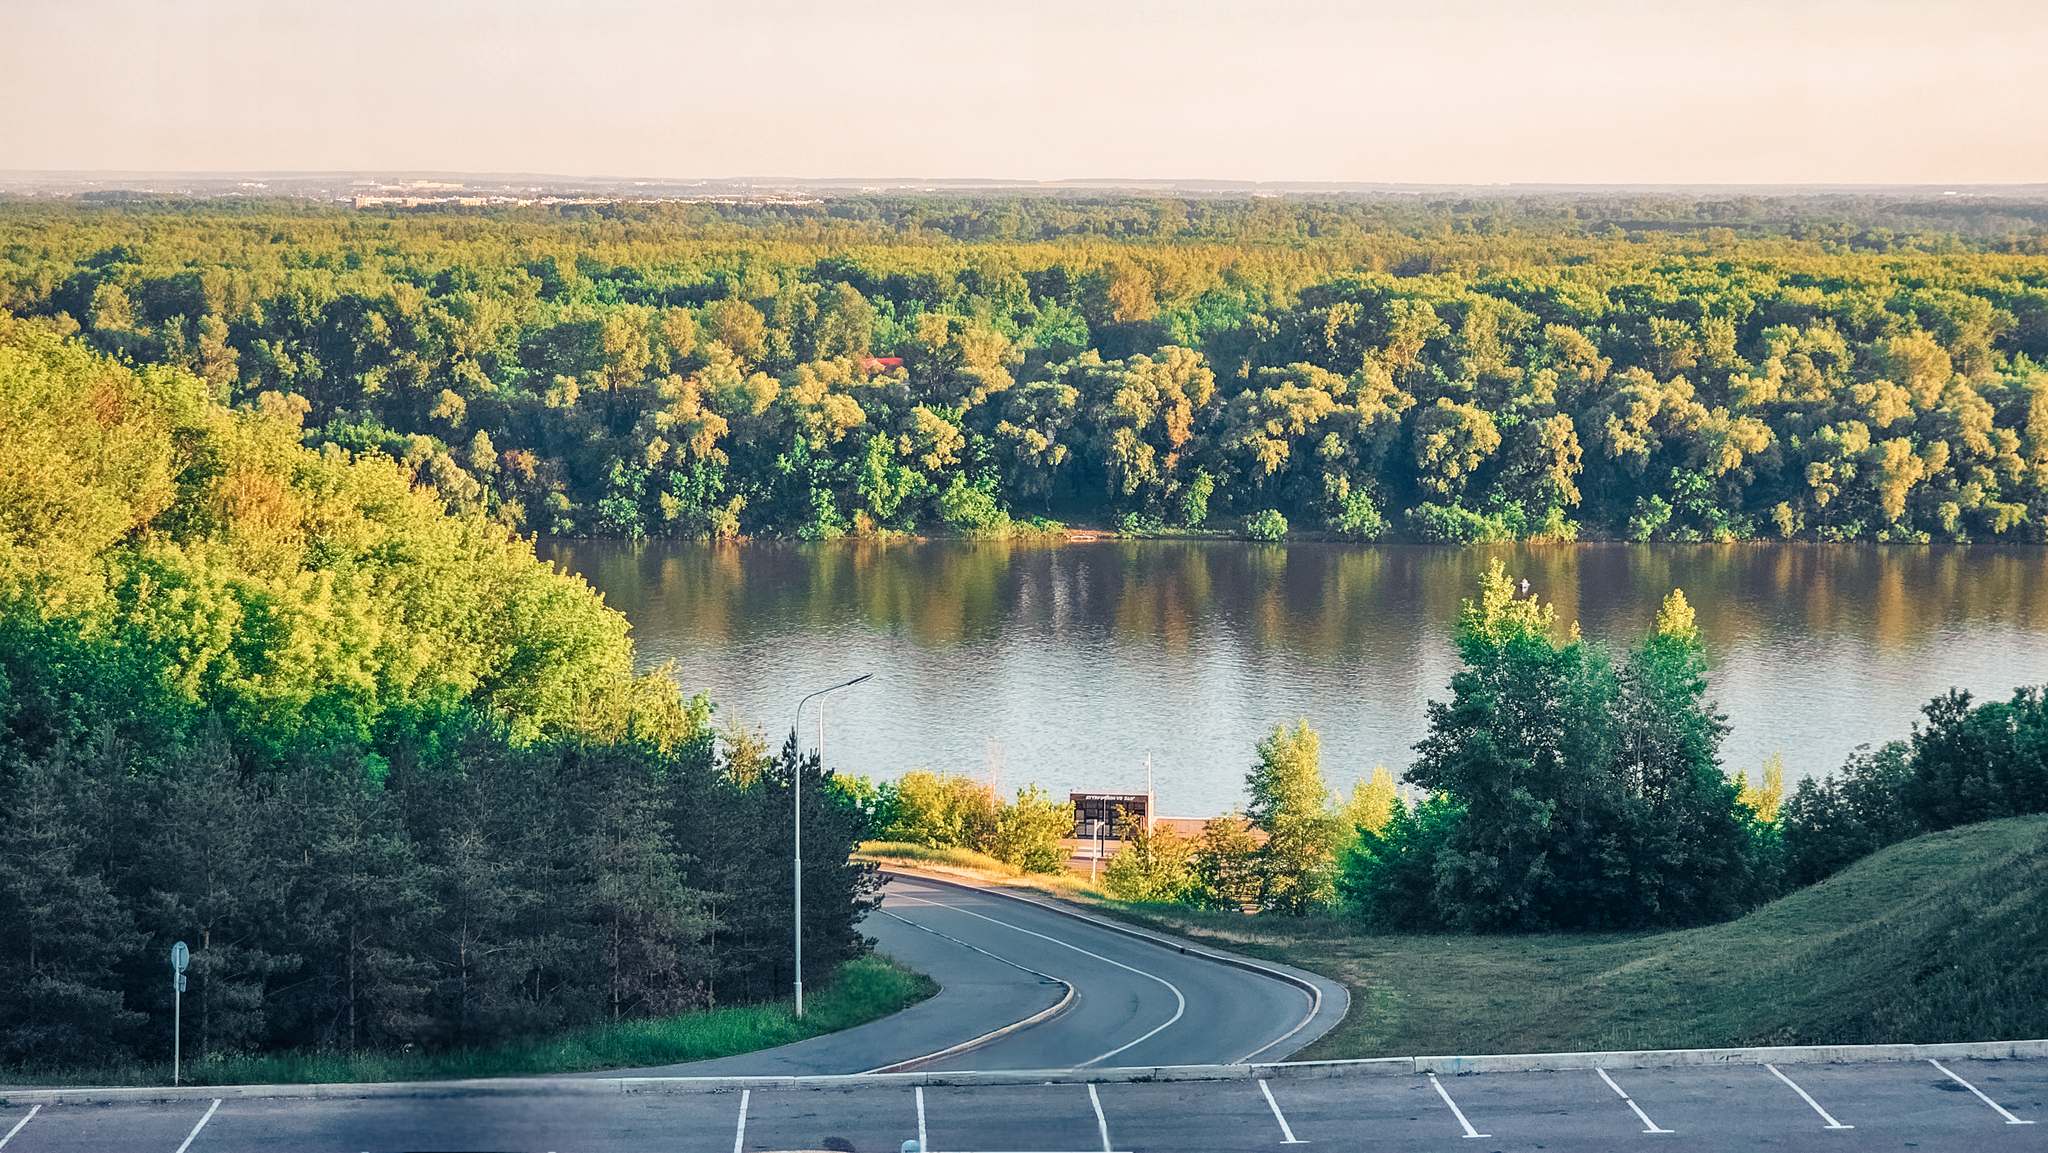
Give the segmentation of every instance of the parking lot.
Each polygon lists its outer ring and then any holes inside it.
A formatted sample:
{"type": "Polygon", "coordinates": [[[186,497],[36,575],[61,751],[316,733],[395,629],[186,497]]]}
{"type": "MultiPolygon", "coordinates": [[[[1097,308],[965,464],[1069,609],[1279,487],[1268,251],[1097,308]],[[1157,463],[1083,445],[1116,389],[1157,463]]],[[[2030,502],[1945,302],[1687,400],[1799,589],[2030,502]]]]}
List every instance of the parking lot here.
{"type": "Polygon", "coordinates": [[[245,1097],[109,1104],[10,1104],[0,1112],[0,1152],[17,1153],[125,1150],[178,1153],[284,1149],[363,1153],[457,1151],[560,1153],[696,1150],[821,1150],[896,1153],[908,1139],[951,1153],[1067,1153],[1238,1150],[1314,1145],[1330,1149],[1607,1150],[1660,1141],[1694,1149],[2047,1149],[2048,1060],[1960,1060],[1491,1073],[1312,1076],[1277,1073],[1267,1079],[964,1084],[837,1080],[812,1086],[714,1087],[672,1081],[623,1092],[563,1092],[542,1084],[526,1092],[387,1095],[333,1098],[245,1097]]]}

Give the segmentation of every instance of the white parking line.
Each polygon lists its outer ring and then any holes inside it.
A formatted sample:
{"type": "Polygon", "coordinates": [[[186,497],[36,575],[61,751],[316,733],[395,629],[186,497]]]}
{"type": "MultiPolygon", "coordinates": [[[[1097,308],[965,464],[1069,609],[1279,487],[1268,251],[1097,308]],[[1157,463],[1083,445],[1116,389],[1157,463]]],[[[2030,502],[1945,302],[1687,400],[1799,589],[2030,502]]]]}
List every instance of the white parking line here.
{"type": "Polygon", "coordinates": [[[1267,1081],[1261,1079],[1258,1083],[1283,1133],[1284,1139],[1282,1143],[1309,1143],[1296,1138],[1268,1086],[1267,1081]]]}
{"type": "Polygon", "coordinates": [[[1841,1124],[1829,1114],[1803,1089],[1786,1076],[1773,1065],[1766,1063],[1765,1067],[1779,1079],[1795,1090],[1818,1115],[1829,1123],[1824,1128],[1837,1129],[1851,1129],[1855,1126],[1841,1124]]]}
{"type": "Polygon", "coordinates": [[[733,1153],[742,1153],[750,1095],[750,1090],[743,1089],[739,1112],[735,1141],[733,1148],[733,1153]]]}
{"type": "Polygon", "coordinates": [[[1113,1147],[1111,1143],[1108,1129],[1095,1084],[1091,1082],[1087,1087],[1098,1123],[1104,1153],[1112,1153],[1113,1147]]]}
{"type": "Polygon", "coordinates": [[[1165,985],[1175,995],[1177,1002],[1176,1012],[1170,1019],[1136,1039],[1100,1055],[1077,1064],[1076,1069],[1096,1064],[1117,1055],[1141,1043],[1174,1024],[1185,1015],[1186,999],[1176,985],[1156,975],[1079,947],[1068,942],[956,906],[920,898],[903,895],[897,899],[932,905],[985,920],[1072,950],[1165,985]]]}
{"type": "Polygon", "coordinates": [[[9,1130],[5,1137],[0,1137],[0,1148],[4,1146],[29,1123],[40,1110],[42,1105],[38,1104],[33,1106],[27,1114],[9,1130]]]}
{"type": "Polygon", "coordinates": [[[1477,1132],[1438,1080],[1436,1074],[1433,1072],[1428,1074],[1432,1085],[1452,1111],[1465,1131],[1464,1135],[1467,1139],[1480,1138],[1487,1138],[1492,1135],[1477,1132]]]}
{"type": "Polygon", "coordinates": [[[222,1102],[222,1099],[214,1099],[211,1106],[193,1128],[184,1141],[178,1148],[176,1153],[186,1153],[200,1132],[217,1110],[222,1102]]]}
{"type": "Polygon", "coordinates": [[[927,1136],[925,1108],[922,1086],[918,1086],[916,1090],[916,1101],[918,1125],[918,1153],[925,1153],[929,1148],[927,1136]]]}
{"type": "Polygon", "coordinates": [[[1668,1134],[1676,1131],[1658,1127],[1614,1080],[1604,1069],[1595,1068],[1598,1074],[1630,1107],[1647,1127],[1642,1131],[1647,1134],[1668,1134]]]}
{"type": "Polygon", "coordinates": [[[2005,1109],[1975,1087],[1944,1066],[1938,1061],[1929,1058],[1929,1063],[1975,1095],[2005,1118],[2007,1124],[2016,1125],[2035,1124],[2033,1121],[2019,1119],[2005,1109]]]}

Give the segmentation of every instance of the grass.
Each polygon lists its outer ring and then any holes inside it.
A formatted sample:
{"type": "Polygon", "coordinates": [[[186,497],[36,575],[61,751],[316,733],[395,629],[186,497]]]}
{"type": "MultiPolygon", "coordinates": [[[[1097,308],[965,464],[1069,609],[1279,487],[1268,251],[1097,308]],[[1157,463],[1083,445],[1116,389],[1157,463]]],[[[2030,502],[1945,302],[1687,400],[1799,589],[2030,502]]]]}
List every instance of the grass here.
{"type": "MultiPolygon", "coordinates": [[[[571,1073],[658,1066],[751,1052],[841,1030],[889,1015],[937,993],[938,984],[883,957],[869,956],[842,964],[831,984],[807,996],[805,1018],[797,1020],[788,1001],[689,1012],[669,1018],[601,1025],[486,1049],[404,1054],[313,1052],[254,1057],[218,1055],[187,1061],[180,1081],[194,1085],[349,1083],[432,1080],[571,1073]]],[[[0,1075],[0,1083],[15,1085],[169,1085],[172,1076],[168,1063],[0,1075]]]]}
{"type": "Polygon", "coordinates": [[[1335,916],[1298,919],[1095,902],[1101,910],[1131,921],[1324,974],[1349,986],[1354,1007],[1339,1026],[1296,1056],[1303,1060],[1427,1054],[1586,1051],[1782,1044],[1928,1043],[2048,1037],[2048,815],[1997,821],[1925,836],[1880,852],[1821,884],[1789,895],[1733,922],[1675,932],[1474,936],[1363,933],[1335,916]]]}
{"type": "Polygon", "coordinates": [[[1085,877],[1074,873],[1030,873],[993,857],[965,848],[951,847],[933,848],[910,843],[872,841],[862,843],[852,858],[881,864],[912,868],[925,873],[956,877],[994,886],[1036,890],[1051,896],[1092,901],[1109,901],[1107,894],[1085,877]]]}
{"type": "Polygon", "coordinates": [[[1005,880],[1024,876],[1023,871],[996,858],[962,847],[944,847],[934,848],[912,843],[875,841],[861,843],[853,858],[885,864],[911,865],[927,869],[937,868],[946,871],[957,871],[987,880],[1005,880]]]}

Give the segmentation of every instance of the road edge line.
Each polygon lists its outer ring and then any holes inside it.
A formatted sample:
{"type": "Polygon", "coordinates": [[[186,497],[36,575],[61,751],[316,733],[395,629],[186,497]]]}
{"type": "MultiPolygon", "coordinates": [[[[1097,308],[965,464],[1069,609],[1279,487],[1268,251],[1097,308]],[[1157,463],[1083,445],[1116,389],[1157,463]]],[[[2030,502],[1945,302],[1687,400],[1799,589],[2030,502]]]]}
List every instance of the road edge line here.
{"type": "MultiPolygon", "coordinates": [[[[895,866],[878,866],[879,871],[888,872],[980,893],[995,895],[1080,921],[1187,955],[1270,977],[1306,993],[1311,1001],[1310,1012],[1290,1031],[1274,1041],[1247,1055],[1241,1064],[1287,1041],[1309,1026],[1322,1011],[1325,993],[1315,982],[1246,958],[1237,957],[1191,941],[1177,941],[1161,933],[1128,926],[1013,892],[998,886],[977,885],[957,879],[933,875],[895,866]]],[[[1345,1017],[1350,1009],[1350,992],[1333,979],[1331,985],[1345,994],[1345,1017]]],[[[1342,1023],[1342,1015],[1331,1026],[1342,1023]]]]}

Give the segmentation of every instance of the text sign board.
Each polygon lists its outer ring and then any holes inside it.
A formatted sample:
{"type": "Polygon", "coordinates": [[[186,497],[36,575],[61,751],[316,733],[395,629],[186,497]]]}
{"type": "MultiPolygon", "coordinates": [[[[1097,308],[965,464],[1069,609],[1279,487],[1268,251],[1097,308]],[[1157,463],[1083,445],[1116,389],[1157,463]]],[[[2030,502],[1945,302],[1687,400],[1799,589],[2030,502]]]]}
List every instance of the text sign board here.
{"type": "Polygon", "coordinates": [[[1092,821],[1102,821],[1107,825],[1105,832],[1114,836],[1115,824],[1120,816],[1127,815],[1144,824],[1150,815],[1150,798],[1147,794],[1132,793],[1072,792],[1069,797],[1075,808],[1077,829],[1092,821]]]}

